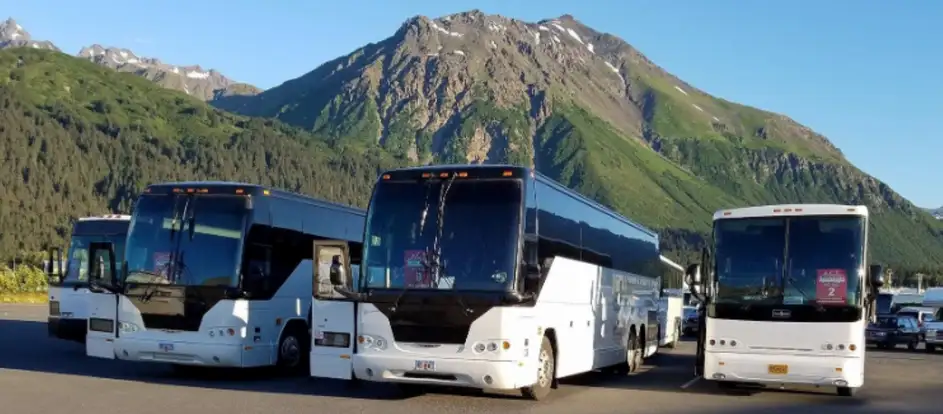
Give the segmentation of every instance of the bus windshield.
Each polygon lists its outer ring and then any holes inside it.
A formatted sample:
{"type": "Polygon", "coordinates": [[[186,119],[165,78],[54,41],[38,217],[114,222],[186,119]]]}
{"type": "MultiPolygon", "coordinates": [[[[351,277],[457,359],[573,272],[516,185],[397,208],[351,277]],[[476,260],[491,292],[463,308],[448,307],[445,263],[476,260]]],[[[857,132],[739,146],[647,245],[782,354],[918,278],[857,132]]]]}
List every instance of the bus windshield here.
{"type": "Polygon", "coordinates": [[[521,212],[522,190],[520,180],[498,179],[453,179],[450,185],[449,180],[402,181],[382,181],[377,186],[368,213],[364,252],[365,273],[364,284],[367,289],[376,288],[444,289],[494,291],[506,290],[514,275],[521,212]],[[439,249],[440,277],[437,281],[432,280],[433,269],[428,265],[439,223],[442,227],[439,249]],[[440,195],[447,188],[442,204],[444,215],[439,217],[440,195]]]}
{"type": "Polygon", "coordinates": [[[125,281],[129,283],[152,284],[167,284],[189,286],[236,286],[247,210],[244,197],[232,195],[143,195],[137,203],[129,230],[126,258],[127,272],[125,281]]]}
{"type": "Polygon", "coordinates": [[[784,305],[859,306],[861,293],[859,270],[864,266],[866,219],[861,217],[800,216],[785,218],[755,218],[718,220],[715,225],[714,237],[716,249],[717,303],[784,305]]]}
{"type": "Polygon", "coordinates": [[[107,243],[112,243],[116,257],[122,257],[124,250],[126,234],[114,235],[87,235],[72,235],[68,252],[65,276],[62,281],[64,283],[84,283],[88,282],[89,261],[89,248],[92,243],[100,242],[107,243]]]}

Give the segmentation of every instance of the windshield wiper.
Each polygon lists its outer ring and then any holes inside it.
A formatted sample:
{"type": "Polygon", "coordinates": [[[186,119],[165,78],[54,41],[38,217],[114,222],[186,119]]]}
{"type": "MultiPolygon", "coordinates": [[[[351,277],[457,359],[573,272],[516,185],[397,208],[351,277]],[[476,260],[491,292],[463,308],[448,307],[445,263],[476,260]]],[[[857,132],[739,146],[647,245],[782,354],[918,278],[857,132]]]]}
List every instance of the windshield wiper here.
{"type": "MultiPolygon", "coordinates": [[[[156,271],[138,270],[129,271],[125,281],[125,285],[132,284],[142,284],[146,285],[143,293],[141,299],[144,303],[148,302],[153,295],[158,290],[158,286],[162,284],[168,284],[169,280],[157,272],[156,271]],[[147,282],[128,282],[132,275],[136,275],[137,274],[141,274],[151,277],[147,282]],[[161,281],[165,281],[168,283],[161,283],[161,281]]],[[[165,267],[170,265],[168,263],[165,267]]]]}
{"type": "Polygon", "coordinates": [[[178,198],[174,202],[173,213],[170,231],[169,232],[169,237],[171,241],[173,241],[178,230],[182,229],[183,223],[183,214],[185,214],[188,205],[190,200],[188,195],[183,208],[183,213],[178,208],[178,198]],[[178,226],[178,220],[180,220],[179,229],[178,226]]]}
{"type": "Polygon", "coordinates": [[[441,244],[442,234],[444,230],[444,212],[448,193],[457,175],[454,172],[449,179],[441,189],[437,209],[437,225],[435,237],[433,243],[432,249],[427,256],[429,260],[432,272],[432,282],[437,289],[443,271],[445,266],[441,263],[441,244]]]}

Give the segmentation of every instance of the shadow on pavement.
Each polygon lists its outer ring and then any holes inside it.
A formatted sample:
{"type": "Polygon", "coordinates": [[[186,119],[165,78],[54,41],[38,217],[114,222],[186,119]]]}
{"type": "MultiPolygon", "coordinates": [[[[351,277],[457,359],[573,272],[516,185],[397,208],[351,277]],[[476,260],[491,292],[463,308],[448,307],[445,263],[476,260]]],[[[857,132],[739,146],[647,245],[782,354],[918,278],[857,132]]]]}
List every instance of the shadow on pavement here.
{"type": "Polygon", "coordinates": [[[229,390],[295,394],[302,395],[345,397],[386,400],[404,398],[394,387],[381,386],[359,387],[354,382],[312,379],[304,375],[293,377],[279,374],[270,369],[212,369],[198,370],[184,377],[176,374],[169,366],[162,364],[132,363],[116,360],[104,360],[87,357],[82,344],[57,339],[48,337],[46,322],[0,319],[0,369],[7,369],[134,381],[161,384],[229,390]]]}

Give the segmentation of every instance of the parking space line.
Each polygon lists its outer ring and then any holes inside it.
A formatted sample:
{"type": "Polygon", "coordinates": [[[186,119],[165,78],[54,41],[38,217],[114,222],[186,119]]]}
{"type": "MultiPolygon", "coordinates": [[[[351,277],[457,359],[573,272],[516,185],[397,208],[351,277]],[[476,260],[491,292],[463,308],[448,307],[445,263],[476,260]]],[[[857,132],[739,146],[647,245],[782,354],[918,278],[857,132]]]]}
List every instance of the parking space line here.
{"type": "Polygon", "coordinates": [[[693,385],[703,378],[701,376],[697,376],[679,387],[682,389],[685,389],[693,385]]]}

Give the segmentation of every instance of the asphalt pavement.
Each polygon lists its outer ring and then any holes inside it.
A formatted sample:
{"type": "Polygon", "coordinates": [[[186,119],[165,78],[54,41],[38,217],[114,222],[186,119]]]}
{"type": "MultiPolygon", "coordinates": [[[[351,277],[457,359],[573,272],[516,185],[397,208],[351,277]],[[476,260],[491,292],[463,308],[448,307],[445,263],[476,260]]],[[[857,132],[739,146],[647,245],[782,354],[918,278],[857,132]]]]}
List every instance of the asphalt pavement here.
{"type": "Polygon", "coordinates": [[[87,359],[82,345],[46,337],[46,305],[0,305],[0,412],[13,414],[52,413],[68,410],[72,414],[132,412],[136,414],[195,413],[385,413],[510,413],[623,414],[632,412],[753,414],[833,412],[837,407],[848,413],[938,413],[943,408],[943,353],[931,354],[905,351],[868,351],[865,387],[854,398],[838,397],[833,388],[794,390],[746,390],[722,391],[709,381],[692,381],[693,344],[687,341],[674,350],[665,349],[637,374],[617,377],[610,374],[592,373],[565,380],[549,399],[538,403],[515,396],[458,390],[443,390],[416,397],[404,397],[391,385],[366,383],[357,387],[345,382],[279,376],[266,370],[239,370],[209,371],[193,377],[180,377],[164,365],[87,359]]]}

